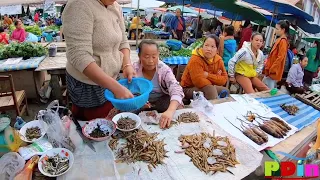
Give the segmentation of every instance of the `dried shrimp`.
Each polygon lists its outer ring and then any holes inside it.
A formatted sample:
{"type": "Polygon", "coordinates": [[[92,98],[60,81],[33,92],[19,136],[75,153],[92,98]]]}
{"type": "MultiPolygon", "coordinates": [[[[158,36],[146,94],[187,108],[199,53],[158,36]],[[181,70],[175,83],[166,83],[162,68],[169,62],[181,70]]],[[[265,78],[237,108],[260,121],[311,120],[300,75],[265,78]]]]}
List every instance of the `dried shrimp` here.
{"type": "Polygon", "coordinates": [[[290,105],[282,104],[280,107],[290,115],[295,115],[299,110],[299,108],[295,105],[290,105]]]}

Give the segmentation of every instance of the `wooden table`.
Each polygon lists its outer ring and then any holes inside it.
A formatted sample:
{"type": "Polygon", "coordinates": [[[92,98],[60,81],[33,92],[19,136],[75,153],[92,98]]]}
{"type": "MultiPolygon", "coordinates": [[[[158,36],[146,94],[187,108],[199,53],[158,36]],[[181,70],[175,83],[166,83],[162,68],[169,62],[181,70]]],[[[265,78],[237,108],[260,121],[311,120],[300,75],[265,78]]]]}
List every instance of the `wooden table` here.
{"type": "Polygon", "coordinates": [[[47,46],[47,47],[51,45],[51,44],[55,44],[57,47],[57,51],[60,52],[65,52],[66,50],[66,43],[64,42],[47,42],[45,43],[41,43],[42,46],[47,46]]]}
{"type": "MultiPolygon", "coordinates": [[[[41,62],[39,66],[35,71],[47,71],[51,76],[50,85],[52,88],[52,92],[53,98],[59,100],[61,103],[63,99],[62,93],[63,95],[60,84],[60,79],[61,77],[65,77],[67,58],[66,57],[66,52],[58,52],[56,56],[54,57],[47,57],[41,62]]],[[[130,55],[132,63],[139,61],[139,59],[138,55],[136,51],[131,51],[130,55]]],[[[64,78],[61,79],[64,80],[64,78]]]]}
{"type": "MultiPolygon", "coordinates": [[[[316,137],[316,126],[317,122],[315,122],[315,123],[306,127],[300,131],[291,136],[290,137],[271,148],[269,149],[274,152],[279,151],[280,151],[299,157],[302,155],[301,150],[305,150],[304,147],[308,146],[312,138],[316,137]]],[[[262,152],[264,155],[261,165],[252,176],[256,175],[259,176],[264,176],[264,162],[269,160],[270,161],[274,161],[264,152],[262,152]]],[[[264,91],[266,92],[262,92],[251,94],[251,97],[256,98],[260,98],[271,97],[269,91],[264,91]]],[[[230,102],[235,101],[232,97],[229,97],[231,98],[214,100],[210,101],[213,104],[218,104],[226,102],[230,102]]],[[[281,155],[278,155],[279,160],[283,161],[287,161],[290,159],[281,155]]],[[[279,90],[277,95],[278,95],[285,94],[279,90]]],[[[256,177],[249,177],[248,180],[253,178],[256,179],[256,177]]]]}

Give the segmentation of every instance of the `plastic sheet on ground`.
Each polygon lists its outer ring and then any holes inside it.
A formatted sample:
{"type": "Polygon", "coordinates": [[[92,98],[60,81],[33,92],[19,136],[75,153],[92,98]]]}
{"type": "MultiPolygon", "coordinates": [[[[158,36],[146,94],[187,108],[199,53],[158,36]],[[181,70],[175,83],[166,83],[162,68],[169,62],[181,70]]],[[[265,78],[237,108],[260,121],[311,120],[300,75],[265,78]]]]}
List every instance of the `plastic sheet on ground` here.
{"type": "MultiPolygon", "coordinates": [[[[262,159],[262,154],[260,153],[252,147],[233,137],[228,133],[222,129],[215,123],[216,119],[210,120],[207,116],[200,112],[197,112],[200,118],[200,123],[181,123],[166,130],[161,130],[158,125],[147,125],[143,122],[141,127],[149,132],[159,132],[158,139],[163,139],[166,144],[165,149],[170,152],[166,153],[169,157],[163,161],[167,164],[158,166],[150,172],[149,171],[146,163],[141,162],[133,164],[134,170],[131,174],[127,175],[124,179],[131,180],[154,180],[158,179],[165,180],[200,180],[204,179],[208,180],[212,179],[235,180],[239,180],[245,177],[254,171],[259,167],[262,159]],[[178,139],[179,136],[184,135],[200,134],[202,132],[207,132],[212,134],[215,129],[215,136],[228,136],[232,144],[235,146],[237,159],[240,163],[236,168],[228,168],[234,175],[227,173],[223,173],[219,172],[214,175],[207,175],[199,170],[190,160],[191,159],[188,155],[173,153],[177,150],[181,150],[180,143],[178,139]]],[[[177,111],[175,118],[180,114],[184,112],[196,111],[192,109],[185,109],[177,111]]]]}
{"type": "MultiPolygon", "coordinates": [[[[269,135],[268,136],[268,143],[262,144],[263,145],[258,145],[243,134],[240,130],[236,128],[228,122],[225,118],[226,118],[231,122],[239,128],[241,124],[239,120],[237,120],[237,117],[243,120],[244,120],[244,116],[248,113],[247,112],[252,110],[251,108],[242,103],[236,102],[226,102],[226,103],[214,105],[214,109],[213,112],[209,112],[205,114],[209,116],[221,127],[221,128],[231,133],[233,136],[250,145],[254,148],[259,151],[263,150],[269,147],[272,147],[286,139],[297,132],[298,130],[297,128],[289,124],[288,124],[292,129],[292,130],[288,132],[286,137],[279,139],[280,138],[275,138],[269,135]]],[[[277,117],[283,120],[283,119],[274,113],[272,112],[268,112],[270,113],[262,114],[264,115],[257,113],[265,117],[277,117]]],[[[252,111],[253,113],[260,112],[265,112],[262,106],[262,110],[260,110],[256,109],[256,111],[252,111]]],[[[258,119],[259,122],[262,123],[262,120],[258,119]]],[[[257,123],[254,124],[258,125],[257,123]]]]}

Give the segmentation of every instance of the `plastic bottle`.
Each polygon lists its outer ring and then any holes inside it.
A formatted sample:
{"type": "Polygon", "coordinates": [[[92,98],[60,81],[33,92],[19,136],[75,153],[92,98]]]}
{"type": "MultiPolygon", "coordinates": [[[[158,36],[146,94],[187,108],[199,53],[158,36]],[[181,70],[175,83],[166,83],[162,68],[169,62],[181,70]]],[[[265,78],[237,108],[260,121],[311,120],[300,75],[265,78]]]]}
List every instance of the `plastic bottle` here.
{"type": "Polygon", "coordinates": [[[39,160],[39,156],[33,156],[26,164],[24,168],[14,179],[15,180],[32,180],[33,169],[34,169],[37,164],[39,160]]]}
{"type": "Polygon", "coordinates": [[[14,124],[14,128],[18,130],[20,130],[26,123],[21,117],[17,116],[16,119],[16,123],[14,124]]]}

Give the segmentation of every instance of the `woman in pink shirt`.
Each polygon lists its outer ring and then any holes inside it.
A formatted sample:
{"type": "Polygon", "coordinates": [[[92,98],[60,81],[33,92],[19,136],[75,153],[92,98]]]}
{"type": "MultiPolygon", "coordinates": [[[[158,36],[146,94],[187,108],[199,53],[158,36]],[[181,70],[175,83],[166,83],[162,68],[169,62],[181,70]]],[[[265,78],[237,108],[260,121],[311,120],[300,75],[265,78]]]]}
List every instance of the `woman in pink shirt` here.
{"type": "Polygon", "coordinates": [[[20,42],[20,43],[25,41],[26,37],[26,33],[23,27],[22,26],[22,22],[20,20],[16,20],[14,24],[16,28],[12,33],[10,40],[20,42]]]}

